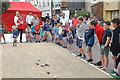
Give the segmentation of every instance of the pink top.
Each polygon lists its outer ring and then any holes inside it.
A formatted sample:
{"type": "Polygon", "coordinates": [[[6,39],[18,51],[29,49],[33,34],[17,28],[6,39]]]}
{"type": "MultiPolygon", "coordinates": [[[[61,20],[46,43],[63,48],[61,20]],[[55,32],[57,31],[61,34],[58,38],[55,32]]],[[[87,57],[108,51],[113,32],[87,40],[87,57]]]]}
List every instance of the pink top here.
{"type": "Polygon", "coordinates": [[[67,24],[65,27],[66,32],[67,31],[68,31],[69,26],[67,24]]]}
{"type": "Polygon", "coordinates": [[[73,18],[72,21],[72,27],[75,28],[77,27],[75,26],[79,23],[77,18],[73,18]]]}

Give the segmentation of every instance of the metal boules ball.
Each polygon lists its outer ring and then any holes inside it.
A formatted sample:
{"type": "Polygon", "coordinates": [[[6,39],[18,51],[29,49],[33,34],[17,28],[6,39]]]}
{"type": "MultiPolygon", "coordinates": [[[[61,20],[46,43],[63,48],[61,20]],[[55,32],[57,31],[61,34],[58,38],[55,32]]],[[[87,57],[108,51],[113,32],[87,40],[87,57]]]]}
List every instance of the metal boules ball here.
{"type": "Polygon", "coordinates": [[[50,64],[48,63],[46,63],[45,66],[50,66],[50,64]]]}
{"type": "Polygon", "coordinates": [[[45,67],[45,64],[41,64],[41,67],[45,67]]]}

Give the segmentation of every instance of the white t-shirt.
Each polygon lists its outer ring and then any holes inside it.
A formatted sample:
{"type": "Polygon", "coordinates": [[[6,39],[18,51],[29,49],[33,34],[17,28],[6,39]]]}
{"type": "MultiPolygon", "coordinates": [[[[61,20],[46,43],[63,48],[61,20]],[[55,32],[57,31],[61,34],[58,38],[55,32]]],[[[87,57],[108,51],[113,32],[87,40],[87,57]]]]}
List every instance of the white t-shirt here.
{"type": "Polygon", "coordinates": [[[62,33],[63,28],[61,27],[59,27],[59,34],[63,34],[62,33]]]}
{"type": "Polygon", "coordinates": [[[69,21],[65,18],[61,18],[60,20],[61,24],[62,22],[64,26],[66,22],[67,22],[69,21]]]}
{"type": "Polygon", "coordinates": [[[72,20],[69,19],[70,27],[72,27],[72,20]]]}
{"type": "Polygon", "coordinates": [[[27,14],[26,21],[28,24],[32,24],[30,23],[33,21],[34,17],[31,15],[32,16],[28,15],[27,14]]]}
{"type": "Polygon", "coordinates": [[[17,22],[18,18],[17,16],[14,16],[14,20],[15,26],[18,26],[17,22]]]}

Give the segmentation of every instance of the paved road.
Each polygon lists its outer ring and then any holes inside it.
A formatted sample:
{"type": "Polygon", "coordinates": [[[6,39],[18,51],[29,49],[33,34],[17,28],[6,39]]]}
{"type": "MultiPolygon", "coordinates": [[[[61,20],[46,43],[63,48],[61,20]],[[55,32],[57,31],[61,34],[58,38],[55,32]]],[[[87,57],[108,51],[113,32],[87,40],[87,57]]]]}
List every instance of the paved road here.
{"type": "Polygon", "coordinates": [[[12,47],[12,44],[10,43],[7,44],[2,46],[3,53],[2,56],[2,66],[3,70],[2,75],[3,78],[52,78],[55,76],[57,76],[59,78],[108,78],[110,77],[95,68],[91,67],[91,66],[84,62],[80,59],[77,58],[67,51],[52,43],[23,43],[19,43],[17,47],[12,47]],[[36,65],[36,62],[41,64],[46,63],[50,63],[50,66],[48,67],[41,67],[38,65],[36,65]],[[40,59],[40,61],[39,62],[36,60],[40,59]],[[47,74],[47,72],[50,72],[50,74],[47,74]]]}

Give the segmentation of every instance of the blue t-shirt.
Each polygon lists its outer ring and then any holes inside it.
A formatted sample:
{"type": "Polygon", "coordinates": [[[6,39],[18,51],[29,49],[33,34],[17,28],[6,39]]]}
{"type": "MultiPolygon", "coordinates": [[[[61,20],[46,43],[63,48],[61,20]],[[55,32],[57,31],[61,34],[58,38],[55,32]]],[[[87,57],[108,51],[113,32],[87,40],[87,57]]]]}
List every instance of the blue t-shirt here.
{"type": "Polygon", "coordinates": [[[43,36],[44,34],[43,28],[40,28],[40,36],[43,36]]]}
{"type": "Polygon", "coordinates": [[[94,38],[95,31],[94,28],[90,28],[92,29],[89,29],[87,35],[86,33],[87,41],[87,45],[89,46],[93,46],[94,44],[95,38],[94,40],[95,36],[94,38]]]}
{"type": "Polygon", "coordinates": [[[58,34],[59,29],[57,28],[59,27],[53,27],[53,32],[54,34],[58,34]]]}
{"type": "Polygon", "coordinates": [[[18,32],[18,30],[13,30],[13,38],[17,38],[18,32]]]}
{"type": "Polygon", "coordinates": [[[44,24],[44,30],[46,31],[50,31],[50,25],[48,24],[44,24]]]}
{"type": "Polygon", "coordinates": [[[34,27],[36,26],[32,25],[31,28],[31,32],[35,32],[34,27]]]}
{"type": "Polygon", "coordinates": [[[3,27],[0,31],[0,36],[1,36],[5,35],[2,33],[4,33],[4,29],[3,27]]]}

